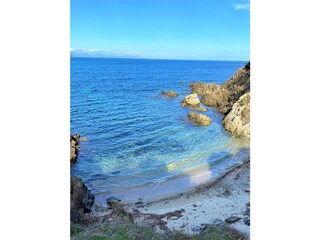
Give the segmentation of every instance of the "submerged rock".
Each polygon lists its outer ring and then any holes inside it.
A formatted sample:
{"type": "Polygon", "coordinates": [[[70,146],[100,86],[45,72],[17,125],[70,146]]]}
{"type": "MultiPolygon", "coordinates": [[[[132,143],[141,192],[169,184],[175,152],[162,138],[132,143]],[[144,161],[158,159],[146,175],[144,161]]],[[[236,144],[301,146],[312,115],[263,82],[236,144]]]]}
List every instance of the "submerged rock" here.
{"type": "Polygon", "coordinates": [[[195,107],[192,109],[199,111],[206,112],[209,110],[207,108],[199,106],[200,107],[195,107]]]}
{"type": "Polygon", "coordinates": [[[170,98],[178,97],[178,94],[176,93],[172,90],[171,90],[167,92],[163,91],[160,93],[163,95],[170,98]]]}
{"type": "Polygon", "coordinates": [[[203,114],[198,114],[194,112],[190,112],[188,115],[188,119],[192,122],[192,124],[200,126],[207,126],[211,124],[211,119],[207,116],[203,114]]]}
{"type": "Polygon", "coordinates": [[[81,137],[80,140],[81,142],[85,142],[89,140],[88,139],[87,137],[81,137]]]}
{"type": "Polygon", "coordinates": [[[93,206],[95,198],[93,194],[88,189],[79,177],[71,176],[70,181],[70,216],[71,222],[72,222],[76,223],[80,221],[84,213],[87,213],[91,212],[91,207],[93,206]]]}
{"type": "Polygon", "coordinates": [[[184,98],[181,103],[182,106],[184,107],[188,106],[195,107],[199,107],[200,103],[200,101],[197,94],[191,94],[184,97],[184,98]]]}
{"type": "Polygon", "coordinates": [[[222,123],[227,131],[229,131],[234,135],[239,137],[250,138],[250,93],[247,93],[240,97],[240,99],[233,105],[232,109],[224,119],[222,123]]]}

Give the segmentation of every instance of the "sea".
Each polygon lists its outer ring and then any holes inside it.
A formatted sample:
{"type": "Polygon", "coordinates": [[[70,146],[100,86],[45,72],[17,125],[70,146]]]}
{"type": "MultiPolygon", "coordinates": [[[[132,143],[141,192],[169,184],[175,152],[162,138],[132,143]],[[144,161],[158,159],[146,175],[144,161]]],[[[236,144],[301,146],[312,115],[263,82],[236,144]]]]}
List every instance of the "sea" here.
{"type": "Polygon", "coordinates": [[[234,61],[157,60],[145,59],[85,58],[71,58],[70,78],[71,90],[71,117],[70,121],[71,129],[71,135],[77,133],[89,140],[81,143],[77,162],[71,165],[71,175],[81,177],[90,190],[95,194],[97,203],[103,205],[108,196],[114,195],[129,203],[141,198],[148,200],[153,200],[190,189],[199,185],[212,181],[247,159],[249,152],[249,141],[232,137],[222,126],[223,115],[211,108],[206,113],[212,120],[212,125],[205,127],[192,125],[186,118],[191,109],[181,107],[182,98],[192,92],[188,85],[198,81],[209,83],[221,84],[228,80],[238,69],[244,66],[246,62],[234,61]],[[176,98],[166,98],[161,96],[161,91],[168,91],[172,89],[180,95],[176,98]]]}

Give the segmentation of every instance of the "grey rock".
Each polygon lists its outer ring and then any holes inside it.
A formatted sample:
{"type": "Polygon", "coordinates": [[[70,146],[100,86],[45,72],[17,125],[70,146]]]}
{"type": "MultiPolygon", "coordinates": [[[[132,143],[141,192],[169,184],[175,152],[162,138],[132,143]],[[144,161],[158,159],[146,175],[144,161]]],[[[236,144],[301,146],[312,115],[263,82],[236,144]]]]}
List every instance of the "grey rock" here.
{"type": "Polygon", "coordinates": [[[241,219],[240,217],[236,216],[231,216],[227,218],[224,220],[228,223],[233,223],[241,219]]]}
{"type": "Polygon", "coordinates": [[[107,204],[112,204],[117,203],[121,201],[120,199],[114,196],[110,196],[112,197],[107,198],[106,202],[107,200],[107,204]]]}
{"type": "Polygon", "coordinates": [[[250,216],[246,216],[244,219],[244,224],[248,226],[250,226],[250,216]]]}

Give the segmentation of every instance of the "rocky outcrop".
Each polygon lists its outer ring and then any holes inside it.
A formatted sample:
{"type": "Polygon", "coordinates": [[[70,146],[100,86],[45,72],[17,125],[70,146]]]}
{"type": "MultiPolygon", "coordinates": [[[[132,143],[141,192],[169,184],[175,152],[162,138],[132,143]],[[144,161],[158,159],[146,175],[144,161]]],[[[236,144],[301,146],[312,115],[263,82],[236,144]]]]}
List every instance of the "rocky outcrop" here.
{"type": "Polygon", "coordinates": [[[247,93],[242,96],[239,99],[233,106],[232,109],[224,119],[222,123],[227,131],[229,131],[234,135],[238,137],[249,138],[250,138],[250,93],[247,93]]]}
{"type": "Polygon", "coordinates": [[[181,105],[184,107],[188,106],[191,107],[199,107],[200,103],[200,101],[197,94],[191,94],[189,95],[188,95],[182,100],[181,105]]]}
{"type": "Polygon", "coordinates": [[[70,218],[71,222],[76,223],[80,222],[84,214],[87,213],[91,212],[91,207],[93,206],[94,202],[94,195],[90,193],[90,191],[85,185],[80,178],[73,176],[71,176],[70,181],[70,218]]]}
{"type": "Polygon", "coordinates": [[[210,94],[216,91],[220,88],[220,85],[219,85],[212,83],[210,84],[206,83],[199,82],[189,85],[192,91],[192,93],[196,93],[201,96],[203,96],[207,94],[210,94]]]}
{"type": "Polygon", "coordinates": [[[160,93],[163,95],[170,98],[178,97],[178,93],[176,93],[172,90],[171,90],[167,92],[163,91],[160,93]]]}
{"type": "Polygon", "coordinates": [[[79,143],[80,139],[80,135],[76,134],[74,135],[70,135],[70,162],[74,162],[76,161],[78,156],[78,152],[80,149],[79,143]]]}
{"type": "Polygon", "coordinates": [[[244,94],[250,92],[250,61],[244,67],[239,69],[228,81],[221,85],[203,83],[199,82],[194,84],[191,84],[190,87],[192,89],[192,93],[195,93],[201,96],[201,102],[206,105],[216,108],[220,112],[226,115],[230,112],[234,103],[244,94]]]}
{"type": "Polygon", "coordinates": [[[209,110],[207,108],[199,106],[200,107],[195,107],[192,109],[199,111],[206,112],[209,110]]]}
{"type": "Polygon", "coordinates": [[[191,121],[193,125],[202,126],[207,126],[211,124],[211,119],[207,116],[203,114],[199,114],[194,112],[190,112],[187,117],[191,121]]]}

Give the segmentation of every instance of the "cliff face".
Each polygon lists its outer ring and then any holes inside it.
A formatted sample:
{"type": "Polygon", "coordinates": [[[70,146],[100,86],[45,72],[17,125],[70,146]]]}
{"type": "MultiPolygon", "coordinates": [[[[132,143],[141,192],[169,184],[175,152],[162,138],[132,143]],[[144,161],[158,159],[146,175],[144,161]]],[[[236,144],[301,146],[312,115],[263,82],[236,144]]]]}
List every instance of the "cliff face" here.
{"type": "Polygon", "coordinates": [[[192,88],[192,93],[196,93],[201,97],[200,101],[205,105],[213,107],[225,115],[223,122],[225,129],[229,131],[234,135],[239,137],[250,138],[250,61],[244,67],[239,69],[228,81],[221,85],[213,84],[215,83],[209,84],[200,82],[190,85],[191,90],[192,88]]]}
{"type": "Polygon", "coordinates": [[[213,84],[208,84],[199,82],[191,85],[192,93],[196,93],[201,96],[201,102],[206,105],[216,108],[220,112],[226,115],[231,111],[233,105],[240,97],[246,93],[250,92],[250,62],[246,66],[238,70],[228,81],[221,85],[213,84]]]}
{"type": "Polygon", "coordinates": [[[70,220],[75,223],[80,222],[82,217],[84,213],[87,213],[91,212],[91,208],[94,203],[94,196],[88,189],[80,178],[71,175],[70,180],[70,220]]]}
{"type": "Polygon", "coordinates": [[[222,123],[227,131],[231,132],[234,136],[246,138],[250,138],[250,93],[247,93],[242,96],[239,99],[233,106],[231,111],[230,112],[224,119],[222,123]]]}

